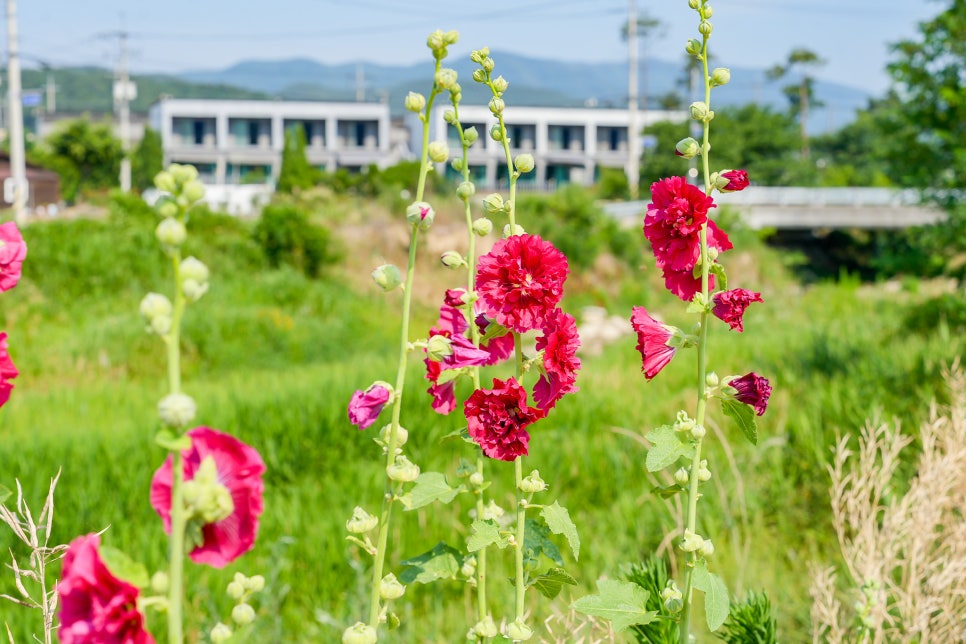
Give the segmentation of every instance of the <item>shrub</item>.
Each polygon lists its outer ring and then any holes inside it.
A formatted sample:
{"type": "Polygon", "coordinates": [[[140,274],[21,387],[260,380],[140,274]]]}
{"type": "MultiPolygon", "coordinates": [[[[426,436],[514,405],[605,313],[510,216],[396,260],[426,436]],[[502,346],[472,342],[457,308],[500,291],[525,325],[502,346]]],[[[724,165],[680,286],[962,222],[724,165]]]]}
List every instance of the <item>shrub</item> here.
{"type": "Polygon", "coordinates": [[[627,200],[630,196],[629,184],[626,175],[622,169],[608,168],[601,168],[600,177],[597,184],[598,197],[607,200],[627,200]]]}
{"type": "Polygon", "coordinates": [[[309,277],[317,277],[325,266],[335,263],[339,257],[328,229],[310,223],[304,211],[292,205],[270,205],[265,208],[253,232],[253,238],[261,248],[268,263],[274,268],[287,264],[296,268],[309,277]]]}

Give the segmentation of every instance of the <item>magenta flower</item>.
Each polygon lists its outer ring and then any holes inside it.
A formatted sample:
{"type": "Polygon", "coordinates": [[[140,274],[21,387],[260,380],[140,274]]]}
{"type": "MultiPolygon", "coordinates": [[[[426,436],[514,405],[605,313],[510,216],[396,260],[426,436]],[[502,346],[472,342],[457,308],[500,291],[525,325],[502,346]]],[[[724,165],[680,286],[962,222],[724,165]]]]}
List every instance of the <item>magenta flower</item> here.
{"type": "Polygon", "coordinates": [[[9,400],[13,385],[10,381],[18,376],[19,372],[15,366],[8,352],[7,336],[6,332],[0,332],[0,408],[9,400]]]}
{"type": "MultiPolygon", "coordinates": [[[[513,354],[515,347],[515,343],[513,335],[507,332],[502,333],[504,334],[493,337],[486,341],[481,342],[481,347],[491,355],[485,366],[491,366],[499,363],[507,359],[513,354]]],[[[488,318],[482,310],[482,305],[477,301],[477,315],[475,321],[481,337],[486,334],[494,322],[488,318]]]]}
{"type": "Polygon", "coordinates": [[[364,391],[358,390],[352,395],[348,407],[348,415],[350,422],[363,431],[374,423],[392,396],[392,388],[385,382],[376,382],[364,391]]]}
{"type": "Polygon", "coordinates": [[[752,372],[742,376],[729,379],[726,384],[735,389],[734,399],[754,407],[758,416],[764,415],[772,389],[767,379],[752,372]]]}
{"type": "Polygon", "coordinates": [[[17,285],[21,276],[21,266],[27,254],[27,246],[18,228],[14,222],[6,222],[0,225],[0,292],[8,291],[17,285]]]}
{"type": "Polygon", "coordinates": [[[509,237],[496,243],[491,251],[478,260],[477,289],[486,314],[505,327],[519,333],[542,328],[546,317],[554,311],[563,294],[563,284],[569,272],[567,257],[550,243],[534,235],[524,234],[509,237]]]}
{"type": "Polygon", "coordinates": [[[530,436],[525,427],[543,417],[542,411],[527,406],[527,391],[512,377],[505,382],[494,378],[492,390],[477,390],[464,402],[464,413],[467,419],[469,436],[482,448],[485,455],[492,458],[511,462],[521,455],[527,455],[530,436]]]}
{"type": "Polygon", "coordinates": [[[688,183],[684,177],[668,177],[651,185],[652,201],[648,205],[644,223],[644,234],[651,244],[658,266],[675,271],[691,271],[695,266],[700,254],[700,230],[708,219],[708,209],[715,207],[713,200],[697,187],[688,183]]]}
{"type": "Polygon", "coordinates": [[[728,324],[732,330],[743,331],[743,316],[746,309],[753,302],[763,302],[760,293],[738,288],[718,293],[713,296],[714,307],[712,311],[714,315],[728,324]]]}
{"type": "Polygon", "coordinates": [[[649,315],[644,307],[632,307],[631,324],[638,337],[637,349],[642,355],[642,370],[648,380],[653,379],[673,358],[677,349],[669,344],[676,331],[674,327],[664,325],[649,315]]]}
{"type": "MultiPolygon", "coordinates": [[[[230,435],[204,426],[187,431],[193,446],[182,452],[185,498],[189,519],[189,544],[194,529],[198,540],[188,555],[195,562],[221,568],[253,548],[258,528],[258,520],[263,510],[263,486],[262,475],[265,471],[265,464],[256,450],[230,435]]],[[[172,459],[170,455],[153,476],[150,493],[150,503],[162,518],[165,531],[170,534],[171,518],[172,459]]]]}
{"type": "Polygon", "coordinates": [[[747,172],[739,169],[722,172],[720,176],[729,181],[724,186],[718,188],[722,193],[726,193],[740,191],[748,187],[749,183],[747,172]]]}
{"type": "MultiPolygon", "coordinates": [[[[452,353],[441,360],[435,360],[428,356],[423,360],[427,370],[426,378],[432,382],[427,391],[433,398],[432,407],[438,413],[446,415],[452,412],[456,407],[455,392],[455,380],[445,378],[443,383],[438,382],[444,371],[470,366],[481,366],[489,363],[492,355],[487,350],[476,347],[465,335],[469,328],[466,318],[460,310],[445,302],[440,311],[440,316],[436,324],[430,331],[430,338],[441,336],[449,339],[452,353]]],[[[447,291],[446,301],[453,299],[451,291],[447,291]]],[[[460,295],[465,292],[460,289],[460,295]]]]}
{"type": "Polygon", "coordinates": [[[137,608],[139,590],[131,584],[119,579],[109,570],[99,554],[100,538],[96,533],[75,538],[69,545],[64,556],[62,577],[56,588],[60,603],[58,636],[62,644],[154,644],[155,640],[144,628],[144,618],[137,608]]]}
{"type": "Polygon", "coordinates": [[[546,411],[554,407],[564,394],[577,392],[576,379],[581,363],[576,353],[580,345],[580,339],[574,317],[558,309],[549,317],[547,326],[543,330],[543,334],[536,340],[536,351],[543,351],[543,372],[534,388],[533,396],[535,402],[540,409],[546,411]]]}
{"type": "Polygon", "coordinates": [[[466,289],[458,288],[456,289],[448,289],[445,291],[444,304],[449,307],[458,308],[462,306],[466,303],[465,297],[467,293],[466,289]]]}

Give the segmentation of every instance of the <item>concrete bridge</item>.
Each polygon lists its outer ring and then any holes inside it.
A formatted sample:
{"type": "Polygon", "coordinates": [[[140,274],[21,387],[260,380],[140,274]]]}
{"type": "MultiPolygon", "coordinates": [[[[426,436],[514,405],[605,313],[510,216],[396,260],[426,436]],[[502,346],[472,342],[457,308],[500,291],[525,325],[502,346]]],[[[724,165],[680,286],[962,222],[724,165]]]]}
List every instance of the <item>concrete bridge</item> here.
{"type": "MultiPolygon", "coordinates": [[[[815,188],[793,187],[752,187],[744,191],[725,194],[715,193],[714,198],[719,207],[728,207],[740,211],[743,220],[753,229],[770,228],[789,230],[842,229],[858,228],[867,229],[897,229],[935,223],[945,218],[945,213],[934,206],[920,204],[918,191],[883,188],[815,188]]],[[[606,204],[603,209],[609,214],[629,224],[639,218],[642,222],[648,201],[635,201],[606,204]]]]}

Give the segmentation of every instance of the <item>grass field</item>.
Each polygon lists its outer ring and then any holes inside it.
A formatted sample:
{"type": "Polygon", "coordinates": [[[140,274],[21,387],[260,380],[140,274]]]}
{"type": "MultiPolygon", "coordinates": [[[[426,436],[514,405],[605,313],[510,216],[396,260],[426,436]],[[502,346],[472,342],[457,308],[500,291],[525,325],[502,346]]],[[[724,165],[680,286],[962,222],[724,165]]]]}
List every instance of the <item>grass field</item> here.
{"type": "MultiPolygon", "coordinates": [[[[231,609],[222,589],[235,570],[265,575],[269,585],[260,598],[258,619],[243,642],[329,642],[366,612],[367,561],[345,539],[345,522],[355,504],[375,509],[382,490],[381,453],[371,437],[350,426],[344,410],[352,391],[394,374],[398,294],[382,296],[364,278],[377,259],[400,255],[399,239],[386,232],[385,216],[368,204],[340,203],[326,221],[346,245],[344,261],[313,280],[290,268],[269,269],[249,235],[249,224],[214,216],[198,217],[191,250],[212,267],[211,292],[187,311],[184,333],[184,387],[199,402],[199,422],[231,432],[260,451],[268,465],[264,511],[257,548],[225,571],[189,567],[190,604],[211,618],[189,624],[195,637],[231,609]],[[370,218],[373,234],[360,236],[370,218]]],[[[709,457],[716,481],[702,502],[701,524],[717,543],[715,561],[731,588],[766,590],[776,607],[782,642],[808,642],[807,563],[836,561],[837,551],[829,526],[826,463],[836,434],[854,432],[871,416],[897,417],[914,428],[941,391],[941,367],[963,351],[963,339],[937,318],[910,332],[903,319],[928,293],[849,280],[802,287],[778,256],[745,231],[726,263],[733,285],[761,290],[767,303],[748,310],[744,335],[728,332],[723,324],[713,330],[710,366],[721,375],[755,371],[770,378],[775,392],[760,425],[761,443],[754,448],[713,413],[726,444],[714,439],[709,457]]],[[[19,478],[32,504],[41,505],[50,477],[61,468],[54,533],[57,542],[107,528],[102,540],[158,569],[165,560],[166,538],[147,500],[148,482],[165,455],[154,443],[157,400],[166,392],[161,341],[146,334],[136,308],[144,292],[169,290],[148,216],[119,210],[103,221],[36,223],[24,232],[30,249],[22,283],[0,300],[0,314],[20,374],[11,400],[0,414],[0,483],[12,487],[19,478]]],[[[568,397],[535,429],[525,469],[537,468],[575,520],[584,544],[580,560],[566,565],[581,585],[551,603],[533,596],[528,603],[542,618],[592,590],[598,576],[619,576],[622,564],[638,561],[657,546],[672,525],[671,507],[649,493],[642,435],[693,402],[694,355],[682,351],[657,379],[646,384],[629,334],[596,355],[584,355],[578,395],[568,397]]],[[[576,313],[590,304],[629,319],[631,305],[642,304],[684,325],[681,308],[655,281],[655,271],[600,264],[574,277],[564,307],[576,313]]],[[[474,457],[469,445],[443,437],[460,428],[462,416],[440,417],[430,411],[420,359],[412,359],[402,422],[410,431],[410,453],[423,469],[453,474],[460,459],[474,457]]],[[[468,590],[450,581],[429,587],[411,586],[404,601],[399,642],[454,642],[463,639],[471,613],[468,590]]],[[[472,502],[467,496],[442,510],[432,507],[395,516],[392,564],[443,541],[461,547],[472,502]]],[[[426,334],[443,290],[464,280],[425,261],[412,339],[426,334]]],[[[490,595],[497,618],[511,614],[512,591],[499,572],[512,556],[495,553],[490,595]]],[[[19,643],[40,629],[35,614],[4,602],[0,612],[19,643]]],[[[488,465],[493,497],[511,507],[513,466],[494,461],[488,465]]],[[[0,531],[0,547],[22,554],[7,531],[0,531]]],[[[0,579],[0,592],[11,592],[10,575],[0,579]]],[[[448,226],[441,208],[440,236],[448,226]]]]}

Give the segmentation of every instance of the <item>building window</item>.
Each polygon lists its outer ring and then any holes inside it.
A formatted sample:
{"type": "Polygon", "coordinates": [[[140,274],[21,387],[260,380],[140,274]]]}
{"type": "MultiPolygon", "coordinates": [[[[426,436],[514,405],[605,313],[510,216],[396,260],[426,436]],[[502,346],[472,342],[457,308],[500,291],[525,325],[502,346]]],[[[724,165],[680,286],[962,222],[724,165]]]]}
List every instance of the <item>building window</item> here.
{"type": "Polygon", "coordinates": [[[194,120],[193,123],[194,143],[197,145],[202,145],[204,142],[205,125],[203,120],[194,120]]]}

